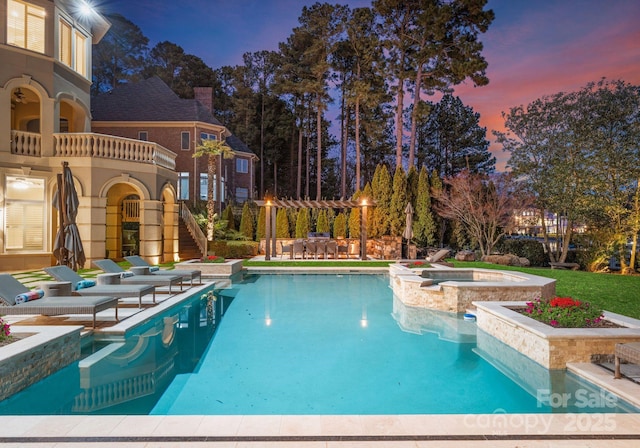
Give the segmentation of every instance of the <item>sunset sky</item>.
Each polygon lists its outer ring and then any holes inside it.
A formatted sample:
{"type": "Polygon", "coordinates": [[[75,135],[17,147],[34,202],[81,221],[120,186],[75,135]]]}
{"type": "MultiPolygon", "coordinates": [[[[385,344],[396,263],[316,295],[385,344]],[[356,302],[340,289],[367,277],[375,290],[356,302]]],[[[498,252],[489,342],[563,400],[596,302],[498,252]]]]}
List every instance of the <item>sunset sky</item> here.
{"type": "MultiPolygon", "coordinates": [[[[457,86],[455,94],[481,114],[481,125],[487,127],[487,137],[498,160],[498,168],[503,169],[507,156],[494,141],[491,130],[503,130],[502,112],[548,94],[579,89],[590,81],[596,81],[603,77],[640,84],[640,0],[490,0],[488,7],[494,10],[496,17],[488,32],[481,37],[485,47],[485,56],[489,63],[488,73],[490,85],[478,88],[468,85],[457,86]]],[[[315,1],[293,0],[183,0],[179,2],[156,0],[107,0],[99,6],[102,12],[118,12],[136,24],[151,41],[150,47],[165,39],[180,45],[186,52],[200,57],[214,69],[221,66],[242,64],[242,53],[263,50],[277,50],[279,42],[285,41],[298,21],[303,5],[311,6],[315,1]]],[[[352,8],[372,5],[368,0],[351,0],[342,2],[352,8]]]]}

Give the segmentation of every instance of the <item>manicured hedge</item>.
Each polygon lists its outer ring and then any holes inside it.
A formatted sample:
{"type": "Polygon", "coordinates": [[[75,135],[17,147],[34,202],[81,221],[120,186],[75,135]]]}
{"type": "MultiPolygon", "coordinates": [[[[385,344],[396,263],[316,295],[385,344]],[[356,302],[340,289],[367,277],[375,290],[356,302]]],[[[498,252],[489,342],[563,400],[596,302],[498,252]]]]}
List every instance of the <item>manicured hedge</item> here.
{"type": "Polygon", "coordinates": [[[216,255],[221,256],[228,259],[250,258],[258,254],[258,243],[251,241],[234,241],[216,240],[209,243],[209,252],[216,255]]]}

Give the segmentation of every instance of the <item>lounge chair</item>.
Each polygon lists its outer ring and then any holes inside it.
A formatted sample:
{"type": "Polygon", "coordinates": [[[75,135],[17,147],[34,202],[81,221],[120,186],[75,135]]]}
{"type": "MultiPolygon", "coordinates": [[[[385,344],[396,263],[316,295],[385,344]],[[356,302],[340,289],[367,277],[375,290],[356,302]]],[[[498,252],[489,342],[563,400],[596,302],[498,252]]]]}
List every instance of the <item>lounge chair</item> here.
{"type": "Polygon", "coordinates": [[[96,325],[96,313],[111,308],[115,308],[115,312],[116,322],[118,319],[118,299],[113,297],[101,296],[88,297],[68,296],[59,296],[43,297],[36,300],[32,300],[21,303],[16,303],[16,298],[22,294],[28,293],[32,291],[9,274],[0,274],[0,302],[4,302],[0,307],[0,315],[36,315],[53,316],[71,314],[89,314],[93,315],[93,329],[96,325]]]}
{"type": "Polygon", "coordinates": [[[134,273],[135,270],[129,271],[125,270],[112,260],[108,259],[104,259],[102,260],[94,260],[93,263],[95,265],[106,273],[121,275],[120,284],[125,285],[139,285],[141,284],[157,286],[168,286],[170,295],[172,292],[172,285],[179,284],[182,291],[182,275],[165,275],[159,276],[147,274],[148,275],[141,275],[134,273]]]}
{"type": "Polygon", "coordinates": [[[156,267],[152,266],[148,263],[141,257],[136,255],[134,256],[128,256],[124,257],[131,265],[136,267],[149,268],[150,275],[180,275],[185,280],[190,280],[190,286],[193,286],[196,277],[200,283],[201,281],[201,270],[185,270],[181,269],[169,270],[163,270],[156,267]]]}
{"type": "Polygon", "coordinates": [[[446,249],[442,249],[430,256],[426,257],[426,261],[430,262],[431,263],[436,263],[442,261],[449,255],[450,251],[450,250],[446,249]]]}
{"type": "Polygon", "coordinates": [[[62,265],[44,268],[44,270],[56,280],[61,281],[71,282],[72,291],[82,296],[101,296],[106,295],[118,298],[138,296],[140,308],[142,305],[142,296],[149,294],[153,294],[153,303],[156,304],[155,291],[154,285],[120,284],[103,284],[78,289],[78,285],[86,280],[67,266],[62,265]]]}

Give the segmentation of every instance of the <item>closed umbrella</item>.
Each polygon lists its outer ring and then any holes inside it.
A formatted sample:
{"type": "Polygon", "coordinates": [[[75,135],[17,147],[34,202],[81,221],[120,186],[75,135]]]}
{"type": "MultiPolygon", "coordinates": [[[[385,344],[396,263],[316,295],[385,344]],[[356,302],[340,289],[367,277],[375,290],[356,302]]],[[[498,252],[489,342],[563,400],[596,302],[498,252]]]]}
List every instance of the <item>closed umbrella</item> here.
{"type": "Polygon", "coordinates": [[[405,227],[404,231],[402,235],[406,240],[411,240],[413,236],[412,225],[413,213],[414,211],[412,206],[411,203],[408,203],[405,209],[406,221],[405,227]]]}
{"type": "Polygon", "coordinates": [[[58,230],[55,241],[53,253],[58,261],[58,265],[65,265],[76,271],[84,265],[86,258],[76,222],[76,218],[79,206],[79,202],[72,174],[67,162],[63,162],[63,173],[57,175],[57,189],[54,195],[53,204],[58,211],[59,215],[59,223],[58,230]]]}

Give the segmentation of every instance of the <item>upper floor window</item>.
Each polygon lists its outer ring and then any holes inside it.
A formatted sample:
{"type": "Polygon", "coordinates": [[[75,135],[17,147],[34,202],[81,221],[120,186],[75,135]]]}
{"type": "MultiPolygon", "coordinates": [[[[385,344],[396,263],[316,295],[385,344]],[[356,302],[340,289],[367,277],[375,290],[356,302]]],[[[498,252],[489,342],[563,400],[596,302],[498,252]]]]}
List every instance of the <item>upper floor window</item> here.
{"type": "Polygon", "coordinates": [[[144,141],[148,141],[148,131],[139,131],[138,134],[138,140],[144,141]]]}
{"type": "Polygon", "coordinates": [[[45,53],[45,19],[46,13],[44,8],[30,4],[15,0],[8,0],[7,21],[7,43],[16,46],[41,53],[45,53]]]}
{"type": "Polygon", "coordinates": [[[203,132],[201,132],[200,135],[201,140],[217,140],[217,135],[203,132]]]}
{"type": "Polygon", "coordinates": [[[236,158],[236,172],[239,173],[248,173],[248,159],[236,158]]]}
{"type": "Polygon", "coordinates": [[[182,131],[181,134],[181,150],[190,150],[190,132],[186,131],[182,131]]]}
{"type": "Polygon", "coordinates": [[[66,20],[61,19],[59,23],[59,46],[58,57],[61,62],[70,67],[83,76],[88,78],[88,70],[87,51],[88,37],[79,31],[74,29],[66,20]]]}

